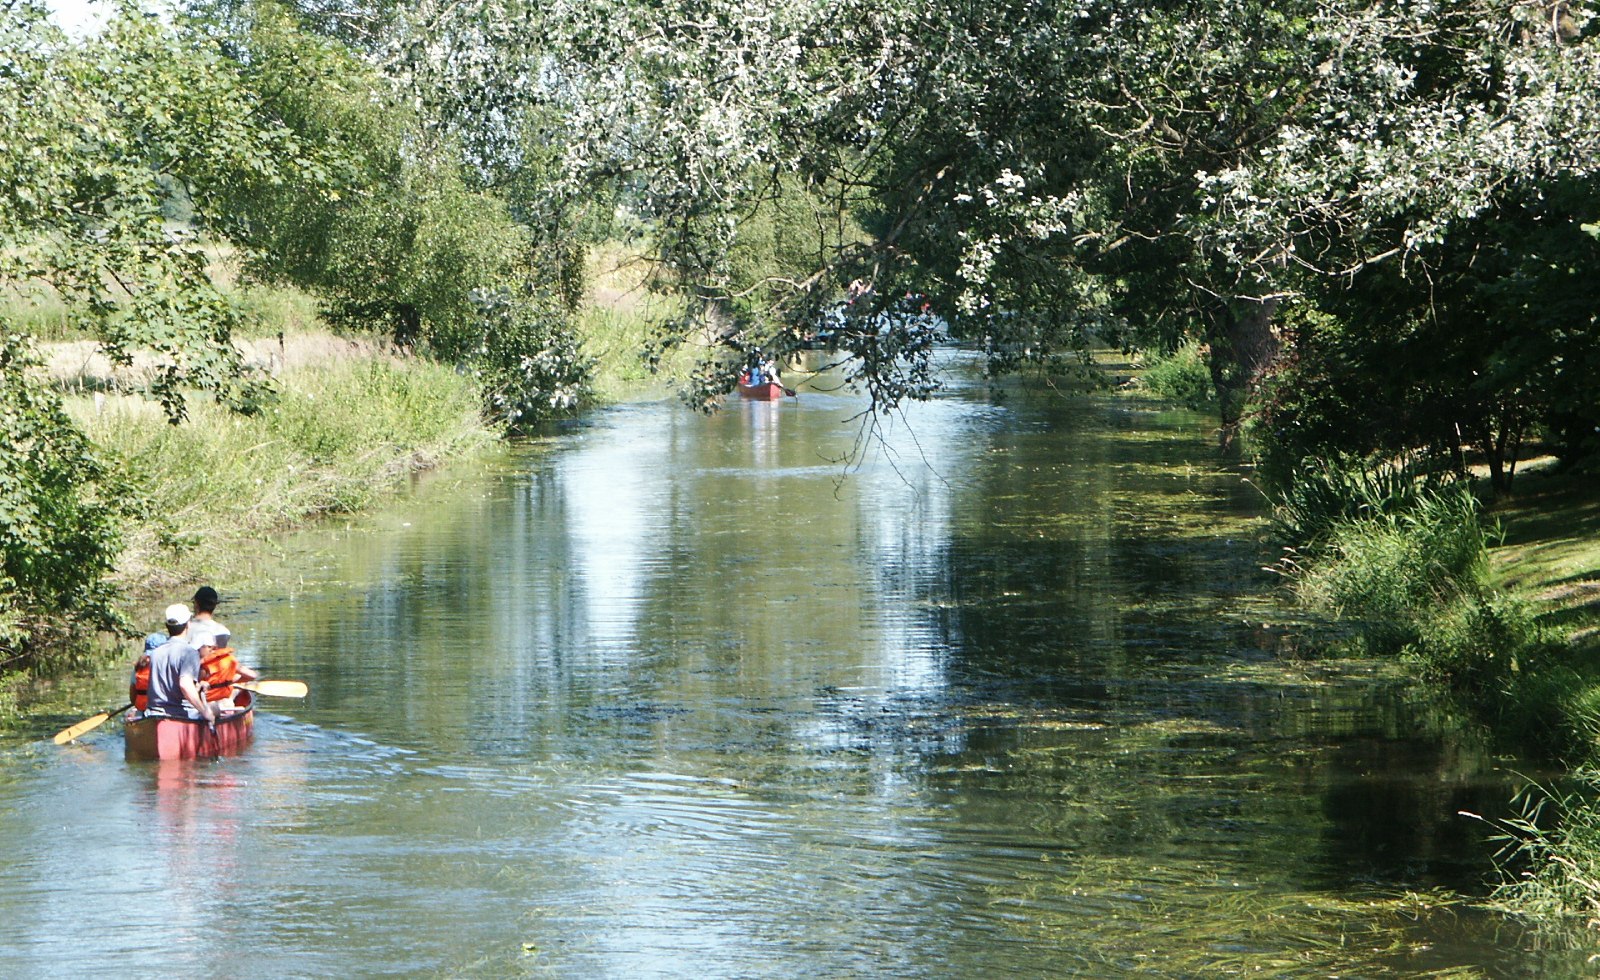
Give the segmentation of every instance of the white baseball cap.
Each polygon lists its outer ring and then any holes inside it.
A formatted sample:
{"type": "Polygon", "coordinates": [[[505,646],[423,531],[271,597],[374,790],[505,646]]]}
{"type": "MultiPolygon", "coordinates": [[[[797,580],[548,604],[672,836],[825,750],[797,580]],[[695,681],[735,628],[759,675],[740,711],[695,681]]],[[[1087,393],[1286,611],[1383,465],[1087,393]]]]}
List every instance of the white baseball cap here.
{"type": "Polygon", "coordinates": [[[169,627],[186,625],[190,621],[191,615],[187,606],[182,604],[173,604],[166,608],[166,622],[169,627]]]}

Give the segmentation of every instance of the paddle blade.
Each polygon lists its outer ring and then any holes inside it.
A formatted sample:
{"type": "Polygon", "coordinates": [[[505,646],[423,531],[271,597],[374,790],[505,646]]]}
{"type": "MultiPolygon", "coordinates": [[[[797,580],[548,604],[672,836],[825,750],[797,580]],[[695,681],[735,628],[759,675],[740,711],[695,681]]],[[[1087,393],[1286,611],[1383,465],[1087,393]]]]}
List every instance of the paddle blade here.
{"type": "Polygon", "coordinates": [[[240,681],[234,682],[233,686],[259,694],[273,697],[304,698],[308,693],[308,687],[304,682],[287,680],[259,680],[252,682],[240,681]]]}
{"type": "Polygon", "coordinates": [[[55,744],[60,745],[74,740],[102,725],[111,718],[111,712],[103,712],[75,724],[57,733],[53,740],[55,744]]]}

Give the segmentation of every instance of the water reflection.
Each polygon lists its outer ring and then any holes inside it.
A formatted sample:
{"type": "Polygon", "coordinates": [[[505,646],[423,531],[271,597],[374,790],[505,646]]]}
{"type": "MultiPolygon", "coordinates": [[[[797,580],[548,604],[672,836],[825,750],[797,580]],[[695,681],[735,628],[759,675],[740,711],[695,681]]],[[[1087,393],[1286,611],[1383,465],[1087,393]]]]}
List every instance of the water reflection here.
{"type": "Polygon", "coordinates": [[[653,976],[1398,974],[1438,969],[1574,974],[1581,957],[1536,953],[1524,937],[1449,897],[1396,898],[1440,886],[1476,889],[1486,853],[1455,809],[1487,810],[1508,794],[1494,761],[1405,697],[1404,679],[1378,665],[1324,664],[1281,655],[1293,633],[1253,572],[1259,520],[1252,492],[1212,454],[1203,420],[1108,397],[1065,398],[1020,387],[996,405],[971,373],[951,397],[881,421],[847,480],[840,460],[858,447],[860,402],[811,390],[781,403],[737,403],[709,418],[666,404],[625,406],[421,488],[416,499],[372,521],[295,536],[265,590],[229,616],[249,660],[312,685],[310,700],[264,704],[254,748],[238,760],[166,770],[125,765],[101,743],[9,761],[0,789],[0,836],[15,864],[0,877],[0,974],[62,973],[83,955],[143,972],[210,967],[205,937],[224,924],[253,949],[247,971],[260,975],[653,976]],[[182,918],[181,956],[154,940],[167,913],[182,918]],[[95,864],[56,846],[69,822],[95,864]]]}

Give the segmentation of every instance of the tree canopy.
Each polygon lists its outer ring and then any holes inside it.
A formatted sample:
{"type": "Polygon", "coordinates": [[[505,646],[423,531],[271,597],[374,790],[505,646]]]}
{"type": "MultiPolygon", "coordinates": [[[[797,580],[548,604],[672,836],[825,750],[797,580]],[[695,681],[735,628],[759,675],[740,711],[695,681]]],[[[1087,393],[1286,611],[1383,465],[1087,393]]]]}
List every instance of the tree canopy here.
{"type": "MultiPolygon", "coordinates": [[[[1337,312],[1354,296],[1392,294],[1397,275],[1417,297],[1476,251],[1474,237],[1553,183],[1593,182],[1598,155],[1591,94],[1599,56],[1593,10],[1578,3],[1413,2],[1264,4],[1253,0],[1188,0],[1154,5],[1113,0],[1052,4],[807,0],[759,7],[730,0],[542,5],[476,0],[416,7],[390,52],[389,67],[443,130],[464,135],[486,168],[517,167],[516,121],[533,117],[560,159],[549,170],[548,194],[570,198],[601,181],[652,223],[661,255],[705,298],[734,295],[728,267],[752,215],[794,183],[826,195],[869,234],[822,239],[764,310],[744,312],[777,339],[856,279],[874,284],[880,307],[911,291],[929,296],[958,336],[983,342],[1001,367],[1105,341],[1170,348],[1189,335],[1207,343],[1227,428],[1238,424],[1255,384],[1278,363],[1287,303],[1337,312]]],[[[917,364],[893,356],[869,359],[876,376],[859,378],[885,401],[922,393],[917,364]]],[[[1593,327],[1581,319],[1565,329],[1591,347],[1593,327]]],[[[1339,329],[1358,339],[1370,325],[1340,318],[1339,329]]],[[[1302,330],[1297,358],[1321,357],[1302,330]]],[[[1439,307],[1422,304],[1413,313],[1433,320],[1439,307]]]]}

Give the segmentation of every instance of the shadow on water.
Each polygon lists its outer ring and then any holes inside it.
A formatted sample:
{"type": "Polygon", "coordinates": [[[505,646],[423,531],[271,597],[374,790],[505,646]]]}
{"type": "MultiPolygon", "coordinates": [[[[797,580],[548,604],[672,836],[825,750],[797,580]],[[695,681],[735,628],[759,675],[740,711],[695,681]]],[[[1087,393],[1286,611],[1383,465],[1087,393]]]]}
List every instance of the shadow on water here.
{"type": "Polygon", "coordinates": [[[997,403],[970,363],[952,357],[952,395],[885,420],[845,480],[838,460],[857,446],[857,401],[801,385],[801,398],[698,416],[669,403],[621,406],[543,440],[428,482],[393,511],[292,537],[227,619],[247,660],[311,684],[311,699],[269,705],[249,755],[189,770],[173,784],[114,755],[109,735],[62,753],[16,748],[0,782],[0,837],[15,865],[0,881],[0,973],[49,974],[85,957],[142,971],[204,968],[204,948],[158,949],[147,936],[160,917],[124,909],[181,884],[168,863],[218,842],[226,859],[184,858],[207,899],[174,905],[191,931],[225,920],[258,975],[851,976],[1582,975],[1582,952],[1554,950],[1475,904],[1491,866],[1480,828],[1455,812],[1502,813],[1513,781],[1391,666],[1321,658],[1315,629],[1279,606],[1262,565],[1262,522],[1254,492],[1211,450],[1203,419],[1105,395],[1067,397],[1015,386],[997,403]],[[69,814],[98,856],[90,870],[56,845],[69,814]],[[94,927],[65,943],[70,916],[94,927]]]}

